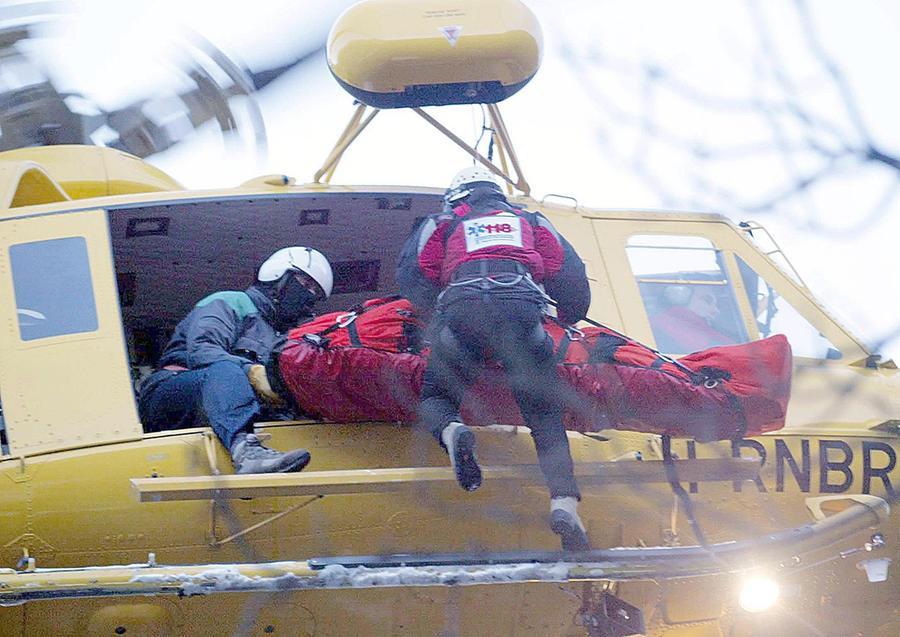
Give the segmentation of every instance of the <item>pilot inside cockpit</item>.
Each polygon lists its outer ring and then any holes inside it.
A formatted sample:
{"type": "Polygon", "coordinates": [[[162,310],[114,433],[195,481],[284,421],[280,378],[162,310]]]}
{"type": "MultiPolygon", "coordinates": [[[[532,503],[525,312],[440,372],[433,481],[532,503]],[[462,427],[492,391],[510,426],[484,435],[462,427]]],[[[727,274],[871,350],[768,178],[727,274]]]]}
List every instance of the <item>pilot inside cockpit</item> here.
{"type": "Polygon", "coordinates": [[[658,348],[662,351],[673,353],[688,353],[716,346],[736,344],[738,340],[720,330],[717,324],[720,314],[719,301],[716,286],[705,284],[679,285],[667,285],[662,294],[664,309],[650,317],[651,324],[658,348]]]}

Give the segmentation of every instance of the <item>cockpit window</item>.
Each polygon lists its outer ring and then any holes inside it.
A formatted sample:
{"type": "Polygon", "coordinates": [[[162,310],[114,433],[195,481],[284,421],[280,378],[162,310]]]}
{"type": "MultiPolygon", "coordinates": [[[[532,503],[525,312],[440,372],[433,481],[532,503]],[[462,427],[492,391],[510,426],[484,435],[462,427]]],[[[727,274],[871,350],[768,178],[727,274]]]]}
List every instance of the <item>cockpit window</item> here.
{"type": "Polygon", "coordinates": [[[842,353],[782,297],[778,295],[772,286],[739,257],[736,257],[744,287],[747,291],[749,304],[755,316],[761,337],[766,337],[775,334],[784,334],[788,338],[795,356],[822,359],[842,359],[842,353]]]}
{"type": "Polygon", "coordinates": [[[64,238],[11,245],[9,250],[16,303],[16,308],[21,340],[27,341],[55,336],[95,331],[99,329],[86,242],[83,237],[64,238]]]}
{"type": "Polygon", "coordinates": [[[628,241],[627,252],[650,322],[657,348],[666,353],[683,354],[716,346],[747,342],[748,336],[736,302],[734,290],[722,261],[721,254],[709,240],[703,237],[666,235],[633,235],[628,241]]]}

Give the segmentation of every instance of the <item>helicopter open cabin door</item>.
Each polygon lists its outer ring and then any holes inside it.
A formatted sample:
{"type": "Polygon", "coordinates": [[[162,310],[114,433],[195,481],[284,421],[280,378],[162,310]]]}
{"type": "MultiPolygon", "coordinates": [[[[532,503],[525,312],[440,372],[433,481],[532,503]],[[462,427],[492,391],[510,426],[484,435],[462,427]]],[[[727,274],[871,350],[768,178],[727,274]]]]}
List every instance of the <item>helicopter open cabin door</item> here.
{"type": "Polygon", "coordinates": [[[20,213],[14,208],[1,212],[6,217],[0,220],[0,392],[9,454],[16,456],[138,438],[142,435],[131,384],[111,254],[108,225],[104,210],[20,213]]]}

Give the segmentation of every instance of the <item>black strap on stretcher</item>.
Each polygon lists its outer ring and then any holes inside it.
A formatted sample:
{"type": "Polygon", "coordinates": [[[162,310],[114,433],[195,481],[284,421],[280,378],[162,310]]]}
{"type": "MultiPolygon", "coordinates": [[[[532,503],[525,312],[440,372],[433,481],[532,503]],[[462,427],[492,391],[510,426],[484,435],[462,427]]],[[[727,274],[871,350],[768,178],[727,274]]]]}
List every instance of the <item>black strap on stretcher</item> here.
{"type": "MultiPolygon", "coordinates": [[[[651,364],[651,369],[660,369],[664,363],[670,363],[682,371],[696,384],[702,384],[706,380],[703,375],[689,368],[675,359],[658,351],[611,328],[587,317],[581,319],[593,326],[606,330],[621,339],[623,343],[632,342],[648,350],[657,356],[657,360],[651,364]]],[[[564,322],[553,316],[548,315],[549,319],[563,329],[566,337],[560,344],[557,353],[557,362],[563,362],[569,346],[572,341],[579,340],[578,336],[584,336],[577,328],[564,322]]]]}
{"type": "Polygon", "coordinates": [[[329,341],[327,335],[340,329],[346,328],[352,347],[363,347],[356,324],[356,319],[361,315],[372,309],[400,299],[401,295],[393,295],[384,298],[378,303],[366,305],[362,303],[353,307],[347,312],[338,316],[333,324],[320,332],[304,334],[302,339],[306,342],[320,348],[327,348],[329,341]]]}

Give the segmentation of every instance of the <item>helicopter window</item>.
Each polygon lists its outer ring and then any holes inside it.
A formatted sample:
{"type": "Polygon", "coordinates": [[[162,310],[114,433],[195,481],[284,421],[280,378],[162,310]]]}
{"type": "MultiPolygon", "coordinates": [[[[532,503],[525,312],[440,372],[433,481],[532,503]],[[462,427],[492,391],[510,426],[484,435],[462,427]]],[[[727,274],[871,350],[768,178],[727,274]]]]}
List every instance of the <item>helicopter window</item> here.
{"type": "Polygon", "coordinates": [[[687,353],[715,346],[746,342],[748,337],[737,306],[733,287],[727,276],[720,253],[707,238],[692,236],[655,235],[633,235],[628,241],[627,252],[653,332],[657,347],[666,353],[687,353]]]}
{"type": "Polygon", "coordinates": [[[69,237],[12,245],[9,250],[20,334],[21,340],[26,341],[62,335],[94,331],[99,328],[95,304],[86,242],[83,237],[69,237]]]}
{"type": "Polygon", "coordinates": [[[780,333],[787,336],[795,356],[823,359],[840,359],[843,355],[835,347],[792,306],[782,297],[740,257],[736,257],[738,265],[751,308],[757,321],[761,338],[780,333]]]}

